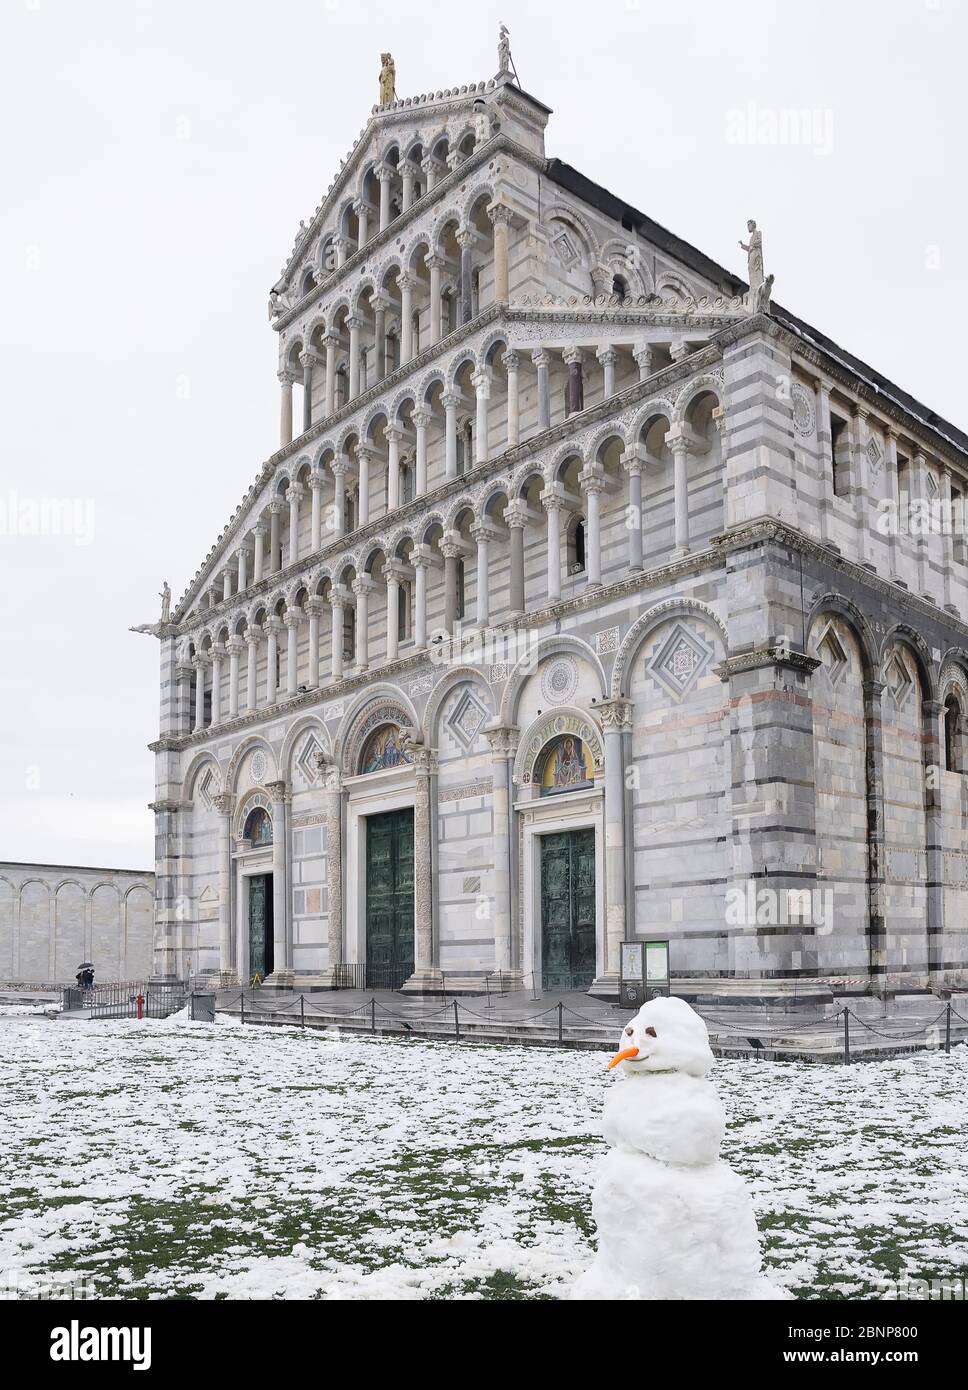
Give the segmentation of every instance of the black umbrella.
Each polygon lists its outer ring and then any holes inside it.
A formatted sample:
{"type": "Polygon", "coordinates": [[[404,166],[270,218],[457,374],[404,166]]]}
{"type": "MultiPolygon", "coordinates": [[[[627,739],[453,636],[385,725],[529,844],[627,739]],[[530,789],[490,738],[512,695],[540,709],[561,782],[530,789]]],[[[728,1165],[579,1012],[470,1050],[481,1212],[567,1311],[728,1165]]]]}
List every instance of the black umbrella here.
{"type": "Polygon", "coordinates": [[[94,969],[94,963],[89,961],[87,962],[83,962],[76,968],[79,970],[90,969],[94,969]]]}

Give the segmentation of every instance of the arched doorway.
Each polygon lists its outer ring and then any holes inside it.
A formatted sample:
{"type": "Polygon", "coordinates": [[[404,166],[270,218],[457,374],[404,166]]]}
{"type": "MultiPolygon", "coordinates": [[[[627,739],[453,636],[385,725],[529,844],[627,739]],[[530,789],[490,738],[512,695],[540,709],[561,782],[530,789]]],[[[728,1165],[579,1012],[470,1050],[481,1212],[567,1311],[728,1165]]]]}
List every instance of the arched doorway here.
{"type": "MultiPolygon", "coordinates": [[[[543,834],[540,839],[540,903],[542,988],[554,992],[587,991],[592,985],[596,967],[596,848],[594,827],[584,827],[543,834]]],[[[594,770],[591,757],[581,737],[568,731],[552,739],[543,750],[535,772],[541,796],[561,796],[577,790],[587,790],[594,785],[594,770]]]]}
{"type": "MultiPolygon", "coordinates": [[[[365,817],[365,923],[366,987],[399,990],[415,970],[414,927],[414,813],[412,805],[375,811],[365,817]]],[[[389,722],[378,725],[365,739],[359,761],[360,776],[393,777],[412,763],[412,756],[403,743],[399,725],[389,722]]]]}

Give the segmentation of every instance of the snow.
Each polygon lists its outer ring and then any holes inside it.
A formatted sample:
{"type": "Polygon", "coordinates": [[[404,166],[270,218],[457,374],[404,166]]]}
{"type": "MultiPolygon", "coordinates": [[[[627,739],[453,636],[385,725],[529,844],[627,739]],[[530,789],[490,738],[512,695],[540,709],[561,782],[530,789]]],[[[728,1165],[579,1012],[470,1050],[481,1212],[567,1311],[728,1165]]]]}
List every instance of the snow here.
{"type": "MultiPolygon", "coordinates": [[[[9,1014],[0,1019],[0,1077],[4,1141],[0,1148],[0,1286],[46,1269],[83,1274],[101,1297],[320,1298],[564,1297],[595,1255],[591,1194],[607,1149],[601,1137],[604,1098],[619,1081],[605,1069],[609,1053],[478,1046],[224,1024],[213,1026],[181,1019],[77,1022],[9,1014]]],[[[722,1155],[751,1191],[768,1275],[802,1297],[875,1296],[878,1277],[952,1275],[968,1268],[968,1146],[964,1145],[968,1046],[953,1051],[848,1067],[717,1061],[712,1076],[728,1117],[722,1155]]]]}

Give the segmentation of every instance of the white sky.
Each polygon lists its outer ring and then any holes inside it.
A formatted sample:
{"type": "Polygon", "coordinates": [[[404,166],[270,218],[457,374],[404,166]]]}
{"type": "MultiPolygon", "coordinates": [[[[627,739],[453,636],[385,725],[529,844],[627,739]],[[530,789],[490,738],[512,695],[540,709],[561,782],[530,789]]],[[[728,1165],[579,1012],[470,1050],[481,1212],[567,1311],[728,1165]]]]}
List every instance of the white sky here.
{"type": "Polygon", "coordinates": [[[779,301],[960,425],[968,425],[963,384],[966,9],[962,0],[813,0],[806,6],[755,0],[597,0],[596,4],[329,0],[1,0],[3,168],[0,183],[0,372],[4,400],[0,522],[2,679],[0,683],[0,858],[146,868],[153,860],[153,759],[145,747],[157,734],[157,643],[126,629],[157,617],[160,582],[167,576],[177,600],[278,437],[277,343],[265,317],[269,287],[375,102],[381,49],[393,51],[401,97],[493,76],[499,19],[508,23],[521,84],[553,108],[546,148],[741,275],[746,217],[758,218],[779,301]],[[736,110],[766,114],[815,110],[820,147],[736,142],[736,110]],[[75,535],[10,535],[10,493],[22,501],[76,499],[75,535]]]}

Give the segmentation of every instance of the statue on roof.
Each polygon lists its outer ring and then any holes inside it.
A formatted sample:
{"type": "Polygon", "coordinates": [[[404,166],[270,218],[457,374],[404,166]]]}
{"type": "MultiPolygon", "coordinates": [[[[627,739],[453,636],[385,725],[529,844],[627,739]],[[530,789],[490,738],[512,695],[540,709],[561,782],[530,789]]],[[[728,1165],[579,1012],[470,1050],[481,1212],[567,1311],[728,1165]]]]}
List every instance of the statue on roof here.
{"type": "Polygon", "coordinates": [[[755,220],[750,219],[746,225],[751,239],[746,243],[740,240],[739,244],[748,256],[748,274],[751,303],[755,301],[757,293],[764,282],[764,266],[762,240],[762,233],[757,227],[755,220]]]}
{"type": "Polygon", "coordinates": [[[159,594],[162,602],[160,622],[165,623],[170,621],[171,590],[167,581],[163,581],[163,587],[159,594]]]}
{"type": "Polygon", "coordinates": [[[498,54],[499,58],[499,75],[509,73],[511,69],[511,61],[509,37],[509,32],[506,26],[502,22],[500,25],[498,54]]]}
{"type": "Polygon", "coordinates": [[[379,81],[380,89],[379,105],[384,106],[389,105],[396,99],[395,84],[395,64],[391,54],[389,52],[381,54],[381,68],[379,81]]]}

